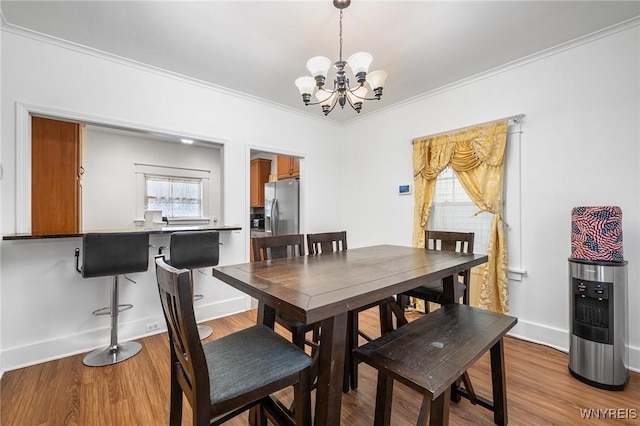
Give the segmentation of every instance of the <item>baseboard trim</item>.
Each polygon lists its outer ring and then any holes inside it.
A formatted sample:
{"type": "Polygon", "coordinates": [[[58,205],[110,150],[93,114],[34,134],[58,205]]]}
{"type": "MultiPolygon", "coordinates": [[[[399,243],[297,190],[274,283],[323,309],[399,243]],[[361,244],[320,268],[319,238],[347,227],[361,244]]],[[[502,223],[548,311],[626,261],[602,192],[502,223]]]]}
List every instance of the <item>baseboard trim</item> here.
{"type": "MultiPolygon", "coordinates": [[[[108,326],[73,335],[61,336],[50,340],[35,342],[28,345],[3,350],[1,354],[2,358],[0,378],[4,372],[26,367],[70,356],[88,352],[101,347],[107,347],[109,343],[110,330],[108,326]]],[[[118,340],[122,342],[129,341],[161,333],[166,331],[166,324],[161,312],[159,316],[141,318],[128,322],[120,322],[118,330],[118,340]],[[160,324],[160,328],[149,333],[144,333],[145,325],[153,322],[160,324]]],[[[198,322],[206,321],[246,311],[247,307],[247,298],[243,295],[223,301],[207,304],[196,303],[195,309],[198,322]]]]}
{"type": "MultiPolygon", "coordinates": [[[[2,351],[0,379],[5,372],[90,351],[108,344],[110,328],[106,327],[75,335],[67,336],[2,351]],[[97,347],[95,342],[105,342],[97,347]]],[[[551,347],[565,353],[569,352],[569,331],[518,319],[518,323],[507,335],[523,340],[551,347]]],[[[243,296],[221,302],[205,304],[196,304],[196,314],[199,322],[206,321],[246,311],[256,307],[252,299],[243,296]]],[[[164,317],[146,317],[127,323],[121,323],[119,329],[119,338],[123,342],[161,333],[166,331],[164,317]],[[152,322],[158,322],[162,324],[161,328],[151,333],[141,333],[140,330],[144,330],[144,325],[152,322]]],[[[640,373],[640,348],[629,346],[629,370],[640,373]]]]}
{"type": "MultiPolygon", "coordinates": [[[[525,321],[518,319],[518,323],[508,334],[508,335],[522,340],[547,346],[568,354],[569,350],[570,332],[566,330],[547,326],[542,324],[525,321]]],[[[627,368],[631,371],[640,373],[640,347],[628,346],[629,355],[629,359],[627,368]]]]}

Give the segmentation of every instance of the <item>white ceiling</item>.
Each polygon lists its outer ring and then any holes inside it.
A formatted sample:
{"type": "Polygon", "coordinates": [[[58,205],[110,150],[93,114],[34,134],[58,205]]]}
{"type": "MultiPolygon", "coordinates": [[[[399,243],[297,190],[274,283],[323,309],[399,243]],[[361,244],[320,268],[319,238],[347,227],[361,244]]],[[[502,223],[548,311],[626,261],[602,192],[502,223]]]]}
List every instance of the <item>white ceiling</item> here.
{"type": "MultiPolygon", "coordinates": [[[[289,107],[321,116],[320,106],[304,106],[293,82],[297,77],[308,74],[304,65],[311,56],[323,55],[337,61],[339,48],[338,27],[339,12],[329,0],[315,1],[9,1],[1,0],[0,5],[4,18],[3,25],[31,30],[217,85],[289,107]]],[[[576,39],[627,20],[640,17],[640,1],[387,1],[353,0],[351,6],[344,10],[343,28],[344,58],[357,51],[368,51],[374,58],[371,69],[386,69],[389,73],[382,100],[365,102],[362,114],[394,104],[576,39]]],[[[343,110],[336,109],[326,119],[340,122],[354,118],[357,114],[348,107],[343,110]]]]}

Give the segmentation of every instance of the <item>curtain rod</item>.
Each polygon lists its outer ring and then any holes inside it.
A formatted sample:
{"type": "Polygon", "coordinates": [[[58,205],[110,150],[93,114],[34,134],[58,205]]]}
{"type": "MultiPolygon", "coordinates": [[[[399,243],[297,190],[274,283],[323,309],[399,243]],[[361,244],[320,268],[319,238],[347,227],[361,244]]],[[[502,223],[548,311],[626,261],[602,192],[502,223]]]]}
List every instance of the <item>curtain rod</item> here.
{"type": "Polygon", "coordinates": [[[524,117],[524,114],[520,114],[516,115],[480,123],[467,126],[451,130],[432,134],[419,137],[413,139],[411,143],[413,144],[416,139],[420,139],[438,136],[450,133],[461,131],[475,127],[480,126],[486,125],[502,121],[516,121],[524,117]]]}

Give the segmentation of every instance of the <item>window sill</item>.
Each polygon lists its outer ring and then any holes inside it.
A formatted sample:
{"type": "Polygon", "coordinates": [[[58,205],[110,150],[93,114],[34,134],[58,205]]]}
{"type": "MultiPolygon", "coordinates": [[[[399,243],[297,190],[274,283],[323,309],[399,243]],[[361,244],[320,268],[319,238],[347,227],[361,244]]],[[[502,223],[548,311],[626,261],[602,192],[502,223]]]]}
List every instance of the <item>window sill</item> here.
{"type": "Polygon", "coordinates": [[[511,281],[522,281],[523,278],[526,273],[526,269],[510,267],[509,269],[508,267],[508,279],[511,281]]]}
{"type": "MultiPolygon", "coordinates": [[[[187,219],[183,218],[175,219],[169,219],[168,223],[163,221],[158,222],[154,221],[153,225],[161,226],[165,226],[169,224],[174,225],[174,224],[185,225],[208,225],[212,222],[217,223],[217,217],[210,218],[206,217],[204,218],[199,218],[187,219]]],[[[133,220],[136,226],[141,226],[145,224],[144,218],[138,218],[133,220]]]]}

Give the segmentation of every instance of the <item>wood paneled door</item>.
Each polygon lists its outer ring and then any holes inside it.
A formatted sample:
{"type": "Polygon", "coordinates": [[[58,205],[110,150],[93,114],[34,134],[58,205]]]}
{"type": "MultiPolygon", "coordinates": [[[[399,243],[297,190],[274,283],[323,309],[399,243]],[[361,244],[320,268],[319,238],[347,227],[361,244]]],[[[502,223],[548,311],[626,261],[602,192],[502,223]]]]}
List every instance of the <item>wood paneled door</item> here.
{"type": "Polygon", "coordinates": [[[81,124],[38,117],[32,117],[32,146],[31,155],[32,159],[31,206],[31,234],[60,234],[77,233],[81,231],[81,183],[82,145],[81,124]]]}

